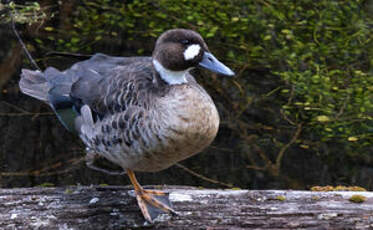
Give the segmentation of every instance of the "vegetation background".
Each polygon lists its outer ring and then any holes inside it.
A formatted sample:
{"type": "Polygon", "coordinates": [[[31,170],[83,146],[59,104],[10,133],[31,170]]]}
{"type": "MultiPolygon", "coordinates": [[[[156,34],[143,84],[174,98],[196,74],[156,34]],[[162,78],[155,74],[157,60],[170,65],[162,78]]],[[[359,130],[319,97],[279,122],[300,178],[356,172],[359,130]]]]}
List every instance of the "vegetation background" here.
{"type": "Polygon", "coordinates": [[[303,0],[293,1],[259,0],[255,1],[235,0],[206,1],[196,0],[122,1],[100,0],[72,0],[64,1],[42,0],[37,2],[19,1],[1,1],[0,9],[0,187],[36,186],[52,184],[58,186],[77,184],[129,184],[127,177],[106,175],[86,168],[84,164],[84,147],[80,141],[61,126],[48,106],[20,93],[18,85],[20,68],[36,68],[26,59],[22,49],[12,30],[12,18],[29,51],[42,69],[52,66],[62,69],[97,52],[120,56],[151,55],[155,40],[164,31],[173,28],[189,28],[201,33],[213,53],[237,73],[235,78],[226,78],[198,70],[194,71],[198,80],[210,93],[217,105],[222,121],[218,135],[212,146],[202,153],[164,171],[157,173],[138,174],[141,184],[172,184],[211,187],[236,187],[254,189],[307,189],[314,185],[358,185],[373,190],[373,23],[373,0],[367,0],[303,0]],[[78,53],[83,55],[72,57],[57,55],[58,52],[78,53]]]}

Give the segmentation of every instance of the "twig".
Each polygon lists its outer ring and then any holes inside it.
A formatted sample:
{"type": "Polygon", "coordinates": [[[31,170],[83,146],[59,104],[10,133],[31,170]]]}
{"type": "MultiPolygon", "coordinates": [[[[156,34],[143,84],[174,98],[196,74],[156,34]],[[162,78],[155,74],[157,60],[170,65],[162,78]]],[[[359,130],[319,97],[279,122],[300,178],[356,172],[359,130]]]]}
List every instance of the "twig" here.
{"type": "Polygon", "coordinates": [[[54,115],[54,113],[50,113],[46,112],[47,113],[0,113],[0,116],[7,116],[11,117],[24,116],[49,116],[54,115]]]}
{"type": "Polygon", "coordinates": [[[302,123],[299,123],[297,126],[297,128],[293,136],[289,142],[281,148],[277,156],[276,161],[275,168],[278,172],[281,166],[281,161],[285,152],[298,138],[301,132],[302,128],[302,123]]]}
{"type": "Polygon", "coordinates": [[[94,165],[95,160],[99,158],[101,158],[101,156],[100,156],[94,152],[88,149],[86,156],[85,155],[86,166],[91,169],[97,171],[110,175],[118,176],[119,175],[124,175],[126,174],[126,170],[123,170],[123,169],[119,171],[117,170],[108,170],[98,166],[94,165]]]}
{"type": "Polygon", "coordinates": [[[27,57],[31,63],[36,69],[41,70],[34,60],[26,47],[26,46],[23,41],[18,32],[16,29],[14,20],[13,15],[11,11],[9,11],[10,13],[12,29],[17,38],[23,49],[27,57]]]}
{"type": "Polygon", "coordinates": [[[54,115],[54,113],[50,112],[41,113],[31,112],[25,110],[19,107],[4,101],[0,101],[0,103],[7,105],[7,106],[12,108],[17,111],[19,111],[19,113],[8,113],[0,112],[0,116],[35,116],[50,115],[54,115]]]}
{"type": "Polygon", "coordinates": [[[66,52],[50,51],[45,54],[45,56],[60,56],[69,57],[73,57],[81,59],[86,59],[92,57],[93,55],[86,54],[74,53],[66,52]]]}
{"type": "Polygon", "coordinates": [[[255,170],[260,171],[266,171],[267,169],[267,167],[263,167],[252,165],[246,165],[246,168],[255,170]]]}
{"type": "Polygon", "coordinates": [[[51,172],[44,172],[49,170],[54,169],[61,166],[63,164],[59,162],[54,164],[51,166],[45,167],[39,170],[30,171],[22,172],[0,172],[0,175],[3,176],[49,176],[66,173],[72,170],[73,168],[70,166],[76,165],[84,161],[86,159],[83,157],[79,157],[81,158],[74,158],[67,161],[70,164],[68,168],[63,170],[51,172]]]}
{"type": "Polygon", "coordinates": [[[344,110],[346,107],[346,106],[350,99],[350,95],[348,94],[344,101],[344,102],[337,115],[336,116],[336,120],[340,118],[339,117],[343,114],[344,110]]]}
{"type": "Polygon", "coordinates": [[[277,87],[264,95],[265,97],[269,97],[270,96],[282,88],[282,86],[278,86],[280,87],[277,87]]]}
{"type": "Polygon", "coordinates": [[[12,104],[5,101],[0,101],[0,103],[7,105],[7,106],[12,108],[20,112],[27,113],[31,113],[17,106],[12,104]]]}
{"type": "Polygon", "coordinates": [[[247,69],[248,69],[248,65],[249,66],[246,62],[242,67],[243,68],[241,68],[237,71],[236,76],[238,76],[242,75],[243,72],[247,69]]]}
{"type": "Polygon", "coordinates": [[[216,149],[220,151],[232,153],[234,151],[232,149],[220,147],[212,145],[210,145],[209,148],[216,149]]]}
{"type": "Polygon", "coordinates": [[[264,167],[268,168],[268,165],[271,165],[272,163],[271,161],[267,156],[264,151],[260,148],[259,147],[258,145],[254,144],[252,144],[252,145],[259,154],[259,155],[265,163],[267,166],[264,167]]]}
{"type": "Polygon", "coordinates": [[[193,175],[201,179],[209,182],[214,184],[218,184],[229,188],[233,188],[234,186],[231,184],[229,184],[222,182],[209,178],[197,173],[190,169],[186,167],[181,164],[178,163],[174,165],[193,175]]]}
{"type": "Polygon", "coordinates": [[[290,118],[285,114],[283,109],[280,109],[280,113],[286,121],[290,123],[291,125],[295,125],[295,121],[294,123],[291,119],[290,121],[290,118]]]}
{"type": "Polygon", "coordinates": [[[251,165],[247,165],[246,168],[261,171],[266,171],[270,172],[273,176],[279,176],[281,164],[282,159],[286,151],[298,138],[301,132],[302,128],[302,123],[301,123],[297,125],[297,128],[294,134],[289,142],[281,148],[276,158],[276,162],[274,164],[266,155],[256,144],[252,144],[252,145],[258,153],[261,159],[265,162],[265,166],[258,166],[254,165],[254,162],[251,163],[251,165]]]}
{"type": "MultiPolygon", "coordinates": [[[[294,89],[295,87],[296,86],[292,85],[289,98],[286,104],[285,104],[286,106],[290,105],[294,97],[294,89]]],[[[289,118],[285,113],[283,109],[280,109],[280,112],[284,119],[290,123],[292,125],[296,125],[296,123],[289,118]]]]}
{"type": "Polygon", "coordinates": [[[252,163],[250,165],[246,165],[246,168],[255,170],[260,171],[270,171],[272,174],[273,165],[272,161],[268,158],[264,151],[260,148],[259,147],[259,146],[254,143],[252,144],[251,144],[261,159],[265,162],[264,166],[258,166],[256,165],[254,160],[249,157],[249,161],[252,163]]]}

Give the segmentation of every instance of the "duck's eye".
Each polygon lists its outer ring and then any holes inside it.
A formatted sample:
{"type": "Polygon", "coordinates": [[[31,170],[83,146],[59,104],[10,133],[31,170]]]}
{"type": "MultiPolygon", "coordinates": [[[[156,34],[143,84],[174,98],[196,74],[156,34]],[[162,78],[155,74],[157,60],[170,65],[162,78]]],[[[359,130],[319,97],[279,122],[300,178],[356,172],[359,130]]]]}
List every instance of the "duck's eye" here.
{"type": "Polygon", "coordinates": [[[191,44],[190,40],[186,39],[182,40],[181,39],[181,43],[184,45],[188,45],[191,44]]]}

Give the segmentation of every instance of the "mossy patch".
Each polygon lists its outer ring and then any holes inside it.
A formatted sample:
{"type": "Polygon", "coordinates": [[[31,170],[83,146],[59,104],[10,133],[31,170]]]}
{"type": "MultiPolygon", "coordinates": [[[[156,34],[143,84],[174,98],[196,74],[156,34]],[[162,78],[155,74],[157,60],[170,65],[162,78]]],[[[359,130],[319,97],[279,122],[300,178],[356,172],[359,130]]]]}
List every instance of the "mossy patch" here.
{"type": "Polygon", "coordinates": [[[350,197],[349,200],[350,202],[357,203],[362,203],[366,201],[366,197],[362,195],[354,195],[350,197]]]}
{"type": "Polygon", "coordinates": [[[356,186],[343,186],[339,185],[334,187],[332,186],[315,186],[311,187],[310,191],[318,191],[322,192],[335,191],[366,191],[366,189],[362,187],[356,186]]]}
{"type": "Polygon", "coordinates": [[[362,187],[356,186],[336,186],[335,189],[335,191],[366,191],[366,189],[362,187]]]}
{"type": "Polygon", "coordinates": [[[43,183],[39,185],[36,186],[38,187],[54,187],[55,185],[55,184],[47,182],[45,183],[43,183]]]}
{"type": "Polygon", "coordinates": [[[285,201],[286,199],[286,197],[282,195],[279,195],[275,197],[276,200],[281,201],[285,201]]]}
{"type": "Polygon", "coordinates": [[[314,191],[318,191],[323,192],[330,191],[334,191],[333,188],[333,186],[314,186],[309,190],[314,191]]]}
{"type": "Polygon", "coordinates": [[[316,201],[320,200],[320,197],[319,196],[313,196],[310,198],[314,201],[316,201]]]}

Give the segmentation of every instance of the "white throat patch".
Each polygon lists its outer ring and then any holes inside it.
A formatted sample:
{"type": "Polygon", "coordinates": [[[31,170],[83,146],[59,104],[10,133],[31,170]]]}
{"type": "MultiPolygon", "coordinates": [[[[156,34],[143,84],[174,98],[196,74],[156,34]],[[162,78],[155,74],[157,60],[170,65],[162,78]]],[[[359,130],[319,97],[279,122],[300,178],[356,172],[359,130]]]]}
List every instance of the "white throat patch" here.
{"type": "Polygon", "coordinates": [[[186,50],[184,52],[184,59],[186,60],[190,60],[195,58],[199,53],[201,48],[200,45],[196,44],[195,44],[188,46],[186,50]]]}
{"type": "Polygon", "coordinates": [[[185,75],[191,68],[188,69],[183,71],[173,71],[166,68],[156,60],[154,59],[153,58],[153,63],[156,70],[160,75],[162,79],[171,85],[176,84],[182,84],[187,82],[185,75]]]}

